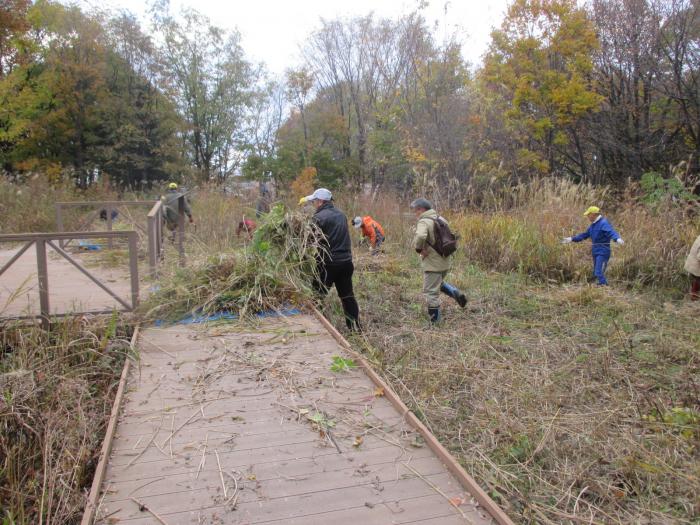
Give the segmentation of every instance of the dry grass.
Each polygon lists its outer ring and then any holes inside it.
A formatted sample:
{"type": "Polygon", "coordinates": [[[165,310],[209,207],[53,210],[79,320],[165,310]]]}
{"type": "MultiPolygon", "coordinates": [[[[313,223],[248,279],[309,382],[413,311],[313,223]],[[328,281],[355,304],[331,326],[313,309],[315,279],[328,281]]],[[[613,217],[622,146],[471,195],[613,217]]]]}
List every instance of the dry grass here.
{"type": "Polygon", "coordinates": [[[600,204],[618,232],[627,241],[624,246],[614,246],[609,271],[611,279],[636,287],[685,288],[686,278],[682,270],[687,251],[700,230],[700,216],[688,217],[685,208],[670,206],[663,210],[642,206],[629,196],[621,202],[614,201],[603,190],[561,181],[536,182],[531,186],[514,188],[513,207],[506,211],[479,213],[471,211],[458,212],[452,216],[452,225],[461,235],[467,259],[486,268],[504,272],[517,272],[543,281],[552,280],[556,282],[585,281],[591,274],[590,241],[564,246],[559,244],[562,238],[584,231],[589,224],[581,212],[591,203],[600,204]]]}
{"type": "MultiPolygon", "coordinates": [[[[697,307],[679,300],[687,283],[680,264],[699,224],[673,208],[659,214],[628,200],[612,209],[606,191],[563,183],[542,183],[515,189],[507,210],[478,212],[464,210],[446,214],[462,236],[462,247],[450,279],[469,293],[470,303],[466,311],[446,303],[446,323],[439,329],[429,329],[420,292],[422,274],[409,244],[415,220],[402,203],[388,196],[339,199],[338,207],[349,217],[370,213],[384,225],[387,235],[386,254],[376,259],[357,250],[355,285],[366,333],[352,341],[387,377],[402,397],[517,523],[694,523],[700,518],[697,496],[700,485],[700,337],[696,329],[697,307]],[[561,246],[558,239],[587,226],[581,212],[590,202],[601,202],[628,244],[615,251],[610,272],[612,288],[600,289],[583,284],[589,273],[589,245],[561,246]]],[[[334,294],[324,310],[341,327],[343,316],[334,294]]]]}
{"type": "MultiPolygon", "coordinates": [[[[15,184],[9,181],[4,177],[0,177],[0,214],[2,221],[0,228],[0,233],[14,233],[55,231],[55,201],[118,200],[117,193],[108,187],[96,185],[85,191],[78,190],[69,182],[56,185],[48,184],[44,177],[38,176],[30,177],[24,184],[15,184]]],[[[64,223],[66,230],[79,225],[81,220],[84,216],[84,210],[73,209],[65,212],[64,223]]]]}
{"type": "MultiPolygon", "coordinates": [[[[517,523],[692,523],[700,521],[700,350],[696,306],[679,300],[686,285],[681,262],[700,224],[677,209],[649,210],[629,198],[615,205],[608,191],[565,183],[543,182],[511,189],[509,197],[484,195],[485,210],[445,213],[462,236],[462,248],[450,278],[471,296],[466,311],[448,304],[443,327],[429,329],[420,292],[421,271],[409,245],[414,221],[405,204],[391,197],[339,199],[339,206],[349,217],[371,213],[387,231],[386,254],[378,258],[358,254],[355,284],[366,334],[352,340],[380,369],[403,398],[517,523]],[[610,270],[611,289],[599,289],[582,284],[590,273],[588,245],[560,246],[558,238],[586,228],[581,211],[591,203],[601,204],[628,244],[615,250],[610,270]]],[[[190,234],[189,254],[203,266],[166,274],[164,295],[157,296],[181,311],[203,307],[240,309],[240,305],[279,306],[281,301],[294,300],[274,259],[260,252],[253,259],[241,251],[222,260],[218,255],[244,244],[234,237],[235,226],[247,209],[242,201],[207,189],[193,196],[197,231],[190,234]],[[264,274],[272,267],[272,282],[264,274]]],[[[324,311],[339,325],[343,325],[339,303],[333,294],[324,311]]],[[[26,508],[39,508],[41,488],[32,487],[26,508]]],[[[46,439],[36,440],[41,451],[46,439]]],[[[38,451],[31,459],[41,462],[38,451]]]]}
{"type": "Polygon", "coordinates": [[[192,242],[188,247],[188,252],[196,258],[202,255],[227,251],[239,244],[241,240],[236,235],[237,226],[244,216],[251,218],[255,217],[254,203],[251,196],[249,200],[253,206],[249,206],[239,197],[226,195],[214,188],[202,188],[192,192],[191,199],[192,209],[196,227],[190,229],[192,242]]]}
{"type": "MultiPolygon", "coordinates": [[[[614,254],[609,290],[582,284],[590,271],[588,246],[560,247],[558,240],[570,223],[586,227],[579,211],[589,200],[580,188],[522,200],[517,208],[502,212],[452,214],[453,225],[462,233],[462,248],[449,279],[468,293],[471,302],[464,311],[445,298],[446,323],[437,330],[429,328],[423,305],[420,268],[408,245],[412,220],[401,214],[388,217],[368,200],[363,208],[388,227],[387,255],[377,258],[359,254],[355,284],[366,334],[352,340],[379,368],[402,397],[517,523],[697,523],[700,518],[700,338],[697,328],[697,306],[681,299],[688,283],[681,262],[698,228],[697,219],[686,219],[679,210],[657,215],[629,201],[609,215],[628,243],[614,254]]],[[[339,327],[342,323],[341,308],[336,300],[325,309],[339,327]]]]}
{"type": "Polygon", "coordinates": [[[129,349],[129,334],[116,314],[112,319],[90,319],[76,317],[55,326],[50,333],[36,328],[7,325],[0,327],[2,350],[0,357],[0,455],[0,507],[4,524],[66,524],[79,522],[96,463],[124,359],[129,349]]]}
{"type": "MultiPolygon", "coordinates": [[[[449,219],[453,230],[461,236],[460,248],[468,261],[485,269],[507,273],[516,272],[540,282],[584,282],[591,277],[590,241],[562,246],[559,240],[586,230],[588,223],[581,213],[591,204],[599,205],[626,242],[624,246],[614,245],[608,273],[611,280],[629,287],[670,289],[685,290],[688,281],[682,267],[689,248],[700,231],[700,215],[689,214],[688,209],[668,203],[664,206],[650,207],[640,204],[633,194],[615,197],[606,189],[574,184],[565,180],[548,179],[514,187],[492,195],[484,195],[484,209],[438,210],[449,219]]],[[[378,197],[341,198],[340,206],[348,216],[370,214],[386,227],[388,244],[400,252],[409,246],[415,220],[408,209],[408,204],[385,194],[378,197]]]]}
{"type": "MultiPolygon", "coordinates": [[[[460,260],[450,279],[468,293],[471,301],[465,311],[445,299],[446,323],[438,329],[429,329],[420,294],[420,272],[416,265],[390,254],[381,260],[362,255],[355,281],[366,333],[353,341],[380,369],[407,403],[517,523],[694,523],[700,518],[697,496],[700,488],[700,335],[696,329],[698,308],[688,303],[668,302],[660,296],[585,286],[545,286],[528,284],[521,276],[486,273],[460,260]]],[[[338,303],[326,307],[338,327],[343,322],[338,303]]]]}

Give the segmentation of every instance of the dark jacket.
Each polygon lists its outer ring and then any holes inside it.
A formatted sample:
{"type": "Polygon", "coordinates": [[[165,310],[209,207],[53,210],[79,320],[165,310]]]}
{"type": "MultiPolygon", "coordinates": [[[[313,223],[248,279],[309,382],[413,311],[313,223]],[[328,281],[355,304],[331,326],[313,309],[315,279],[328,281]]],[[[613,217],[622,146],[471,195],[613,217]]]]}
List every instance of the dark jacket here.
{"type": "Polygon", "coordinates": [[[573,242],[580,242],[586,239],[590,238],[592,242],[592,255],[595,256],[599,255],[608,256],[611,254],[610,241],[616,241],[621,237],[605,218],[601,216],[596,222],[592,223],[586,231],[571,238],[573,242]]]}
{"type": "MultiPolygon", "coordinates": [[[[167,223],[172,226],[176,226],[178,222],[178,199],[183,194],[176,190],[168,190],[166,194],[162,198],[164,205],[164,214],[167,223]]],[[[184,212],[187,217],[192,219],[191,205],[187,196],[184,197],[184,212]]]]}
{"type": "Polygon", "coordinates": [[[315,212],[313,218],[314,222],[320,227],[326,238],[326,248],[328,253],[321,257],[321,262],[328,265],[344,263],[352,260],[351,245],[351,240],[348,227],[348,222],[346,216],[332,205],[332,203],[327,202],[315,212]]]}

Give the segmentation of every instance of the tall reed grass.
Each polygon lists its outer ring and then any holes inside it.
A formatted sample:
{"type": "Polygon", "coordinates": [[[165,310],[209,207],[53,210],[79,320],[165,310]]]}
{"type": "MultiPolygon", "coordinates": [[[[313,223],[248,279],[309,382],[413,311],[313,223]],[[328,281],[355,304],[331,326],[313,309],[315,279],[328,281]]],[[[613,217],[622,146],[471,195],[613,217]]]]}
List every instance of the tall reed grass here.
{"type": "MultiPolygon", "coordinates": [[[[523,184],[502,192],[502,200],[497,203],[495,193],[485,209],[464,208],[438,211],[449,220],[453,230],[460,235],[460,251],[455,264],[475,264],[489,270],[506,273],[516,272],[541,281],[566,282],[584,281],[590,277],[592,264],[590,241],[568,245],[559,244],[562,238],[584,231],[590,225],[582,213],[589,205],[598,205],[626,242],[624,246],[614,245],[608,275],[613,279],[631,286],[646,286],[685,289],[687,278],[683,271],[683,262],[692,243],[700,232],[700,215],[670,201],[661,207],[651,207],[642,203],[631,194],[614,194],[608,189],[552,178],[523,184]]],[[[388,242],[406,257],[412,256],[410,240],[415,219],[408,209],[409,202],[401,202],[389,195],[376,197],[362,196],[339,199],[349,216],[370,214],[386,227],[388,242]]]]}
{"type": "MultiPolygon", "coordinates": [[[[119,199],[118,193],[107,185],[97,184],[86,190],[77,189],[71,182],[65,182],[58,184],[50,184],[46,182],[45,178],[38,175],[29,178],[21,184],[13,183],[0,175],[0,233],[15,233],[55,231],[56,226],[55,213],[55,203],[61,201],[115,200],[119,199]]],[[[84,210],[68,209],[65,211],[64,224],[66,230],[79,225],[81,219],[84,215],[84,210]]]]}
{"type": "Polygon", "coordinates": [[[85,495],[90,486],[124,359],[130,349],[129,344],[130,331],[116,314],[112,318],[90,319],[79,317],[68,319],[53,327],[50,332],[34,327],[7,325],[0,327],[0,499],[1,519],[3,524],[79,523],[85,503],[85,495]]]}

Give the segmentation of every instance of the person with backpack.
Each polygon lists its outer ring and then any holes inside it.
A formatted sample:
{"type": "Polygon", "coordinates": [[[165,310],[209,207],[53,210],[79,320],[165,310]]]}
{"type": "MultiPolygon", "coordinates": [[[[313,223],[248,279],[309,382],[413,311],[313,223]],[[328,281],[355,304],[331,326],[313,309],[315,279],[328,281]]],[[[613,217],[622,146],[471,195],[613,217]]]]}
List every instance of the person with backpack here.
{"type": "Polygon", "coordinates": [[[457,288],[444,280],[451,265],[451,256],[456,250],[456,238],[450,230],[446,220],[438,215],[429,201],[423,198],[418,198],[409,205],[418,220],[414,240],[414,248],[421,258],[421,265],[423,272],[423,292],[427,300],[429,317],[432,324],[437,323],[440,319],[440,291],[454,299],[463,309],[468,301],[466,295],[457,288]]]}
{"type": "Polygon", "coordinates": [[[356,216],[352,221],[353,227],[360,230],[361,236],[369,240],[370,251],[372,255],[378,255],[380,247],[385,240],[385,235],[383,227],[375,220],[370,216],[363,216],[365,217],[356,216]]]}

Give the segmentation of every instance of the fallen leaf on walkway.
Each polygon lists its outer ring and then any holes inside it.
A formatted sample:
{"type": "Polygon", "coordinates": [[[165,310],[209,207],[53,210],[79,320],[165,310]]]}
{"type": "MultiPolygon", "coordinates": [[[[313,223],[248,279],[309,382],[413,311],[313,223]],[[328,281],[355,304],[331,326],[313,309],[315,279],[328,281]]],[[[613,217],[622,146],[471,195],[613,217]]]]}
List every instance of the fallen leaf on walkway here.
{"type": "Polygon", "coordinates": [[[450,498],[449,497],[449,501],[453,506],[457,507],[464,504],[467,501],[465,496],[463,495],[461,496],[457,496],[450,498]]]}
{"type": "Polygon", "coordinates": [[[374,396],[377,397],[381,397],[385,395],[384,388],[382,387],[376,387],[374,391],[374,396]]]}
{"type": "Polygon", "coordinates": [[[356,436],[353,445],[353,447],[359,447],[363,442],[363,437],[361,436],[356,436]]]}

